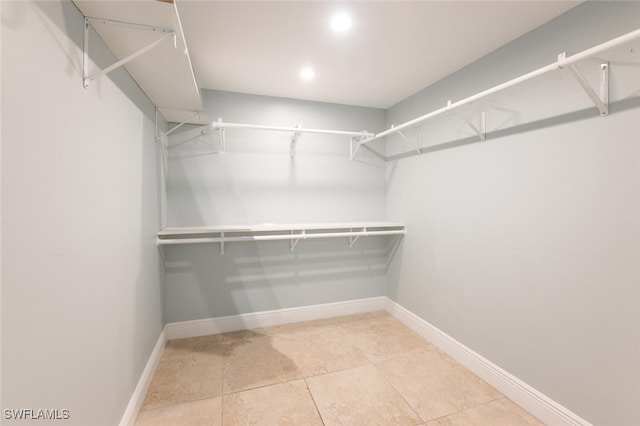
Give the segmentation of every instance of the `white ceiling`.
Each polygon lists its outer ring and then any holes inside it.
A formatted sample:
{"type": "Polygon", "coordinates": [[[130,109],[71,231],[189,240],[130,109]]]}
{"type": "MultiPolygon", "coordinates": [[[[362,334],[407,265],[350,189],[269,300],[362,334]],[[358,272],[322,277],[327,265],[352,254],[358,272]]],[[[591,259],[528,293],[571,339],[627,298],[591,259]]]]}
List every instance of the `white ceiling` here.
{"type": "Polygon", "coordinates": [[[198,84],[202,88],[347,104],[387,108],[490,52],[576,6],[580,1],[424,1],[420,2],[386,1],[335,2],[315,1],[269,2],[175,0],[198,84]],[[351,30],[342,34],[332,33],[329,23],[331,18],[340,11],[349,13],[353,22],[351,30]],[[302,81],[298,74],[303,65],[311,65],[317,74],[312,81],[302,81]]]}

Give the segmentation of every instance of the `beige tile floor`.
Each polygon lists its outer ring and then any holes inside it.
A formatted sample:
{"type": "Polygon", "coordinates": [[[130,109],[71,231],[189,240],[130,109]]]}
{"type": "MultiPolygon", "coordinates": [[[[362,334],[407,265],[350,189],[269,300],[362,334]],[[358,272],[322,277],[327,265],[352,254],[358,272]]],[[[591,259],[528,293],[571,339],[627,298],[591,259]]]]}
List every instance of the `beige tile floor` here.
{"type": "Polygon", "coordinates": [[[542,425],[539,421],[385,312],[371,313],[193,338],[169,341],[136,422],[136,426],[225,425],[426,425],[430,426],[473,425],[509,426],[542,425]]]}

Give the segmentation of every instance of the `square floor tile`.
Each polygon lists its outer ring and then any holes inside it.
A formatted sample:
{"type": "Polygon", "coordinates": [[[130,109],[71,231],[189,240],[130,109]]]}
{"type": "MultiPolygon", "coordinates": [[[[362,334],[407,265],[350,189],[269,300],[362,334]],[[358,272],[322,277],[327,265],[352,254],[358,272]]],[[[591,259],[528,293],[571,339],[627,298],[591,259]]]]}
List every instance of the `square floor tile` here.
{"type": "Polygon", "coordinates": [[[425,421],[439,418],[459,411],[495,400],[502,397],[500,393],[449,357],[437,350],[432,350],[380,362],[375,365],[386,378],[419,415],[425,421]]]}
{"type": "Polygon", "coordinates": [[[221,397],[214,398],[195,401],[168,406],[149,410],[141,411],[134,426],[222,426],[222,404],[221,397]]]}
{"type": "Polygon", "coordinates": [[[162,359],[159,364],[142,407],[143,410],[196,400],[220,396],[222,392],[223,357],[217,354],[196,352],[190,354],[162,359]]]}
{"type": "Polygon", "coordinates": [[[223,409],[223,421],[225,425],[235,425],[284,426],[289,425],[322,426],[322,422],[306,384],[304,380],[296,380],[283,383],[236,393],[224,396],[223,409]]]}
{"type": "Polygon", "coordinates": [[[372,364],[364,367],[355,368],[313,377],[306,379],[310,390],[325,425],[416,425],[423,422],[411,408],[377,370],[372,364]]]}
{"type": "Polygon", "coordinates": [[[369,361],[365,354],[358,348],[352,336],[333,327],[310,330],[302,334],[293,334],[273,340],[274,349],[285,355],[295,363],[297,367],[305,377],[367,365],[369,361]]]}
{"type": "Polygon", "coordinates": [[[376,362],[397,357],[416,352],[433,349],[435,347],[396,319],[387,314],[385,315],[378,315],[369,317],[362,320],[344,324],[342,328],[346,332],[352,334],[354,342],[361,351],[366,354],[367,358],[372,362],[376,362]]]}
{"type": "Polygon", "coordinates": [[[284,353],[278,350],[278,337],[248,330],[225,334],[224,377],[223,390],[225,394],[283,382],[291,380],[303,378],[303,374],[294,361],[284,353]]]}

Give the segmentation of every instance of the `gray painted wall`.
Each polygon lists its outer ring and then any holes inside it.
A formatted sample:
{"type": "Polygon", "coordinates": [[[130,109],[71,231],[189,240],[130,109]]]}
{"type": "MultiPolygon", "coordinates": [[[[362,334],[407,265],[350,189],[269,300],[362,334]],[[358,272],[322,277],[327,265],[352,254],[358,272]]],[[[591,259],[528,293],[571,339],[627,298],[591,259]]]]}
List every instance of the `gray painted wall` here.
{"type": "MultiPolygon", "coordinates": [[[[301,135],[294,160],[289,157],[290,134],[247,130],[226,130],[226,153],[219,153],[219,136],[216,131],[202,135],[201,129],[191,128],[170,136],[168,187],[168,226],[375,221],[384,219],[385,181],[385,163],[365,149],[354,162],[349,160],[349,141],[346,137],[308,134],[301,135]]],[[[302,241],[292,253],[286,241],[226,244],[223,257],[217,245],[164,248],[166,272],[166,320],[170,322],[340,301],[384,295],[386,265],[393,238],[360,239],[352,250],[345,239],[302,241]]],[[[384,110],[204,90],[203,97],[206,112],[212,121],[220,117],[225,121],[280,126],[301,124],[306,128],[379,131],[384,125],[384,110]]]]}
{"type": "MultiPolygon", "coordinates": [[[[82,87],[83,17],[71,2],[48,1],[44,2],[2,2],[2,242],[2,409],[70,409],[69,425],[117,425],[163,326],[161,277],[155,240],[158,225],[153,106],[122,69],[93,83],[88,90],[82,87]]],[[[93,33],[91,46],[94,60],[102,67],[115,60],[93,33]]],[[[51,421],[6,421],[2,424],[47,424],[51,421]]]]}
{"type": "MultiPolygon", "coordinates": [[[[443,119],[422,129],[424,155],[398,156],[388,167],[386,219],[406,223],[407,233],[400,251],[390,266],[386,291],[389,297],[594,424],[619,425],[640,424],[640,149],[640,68],[613,61],[611,70],[612,88],[611,114],[603,119],[568,74],[555,75],[513,90],[488,102],[488,141],[478,144],[459,119],[443,119]],[[434,149],[429,144],[453,142],[434,149]]],[[[555,61],[561,51],[577,52],[637,28],[640,22],[640,3],[587,2],[388,110],[387,124],[402,122],[444,106],[448,99],[458,100],[555,61]]],[[[390,139],[388,149],[392,156],[407,149],[396,139],[390,139]]],[[[582,66],[586,75],[593,75],[594,66],[582,66]]]]}

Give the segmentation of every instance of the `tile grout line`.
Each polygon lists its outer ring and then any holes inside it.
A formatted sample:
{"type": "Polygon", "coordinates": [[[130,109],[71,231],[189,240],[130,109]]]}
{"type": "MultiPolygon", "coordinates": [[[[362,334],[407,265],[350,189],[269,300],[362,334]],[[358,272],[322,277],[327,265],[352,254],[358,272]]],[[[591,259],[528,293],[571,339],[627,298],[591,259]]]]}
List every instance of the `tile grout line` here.
{"type": "Polygon", "coordinates": [[[387,384],[389,384],[391,387],[401,398],[407,405],[411,410],[417,417],[422,422],[417,424],[425,423],[427,423],[427,420],[424,420],[419,414],[416,410],[406,399],[402,394],[388,379],[375,363],[372,363],[372,364],[376,370],[387,384]]]}
{"type": "MultiPolygon", "coordinates": [[[[509,399],[504,395],[500,397],[499,398],[488,401],[487,402],[464,408],[464,409],[451,413],[432,419],[427,422],[437,421],[438,420],[447,418],[455,415],[460,414],[465,412],[482,406],[487,405],[500,400],[507,399],[509,399]]],[[[521,417],[511,409],[507,409],[511,412],[521,417]]]]}
{"type": "Polygon", "coordinates": [[[321,421],[323,426],[325,426],[325,422],[321,412],[320,411],[318,407],[317,403],[309,385],[305,377],[304,381],[310,396],[311,396],[312,402],[313,402],[319,417],[321,421]]]}

